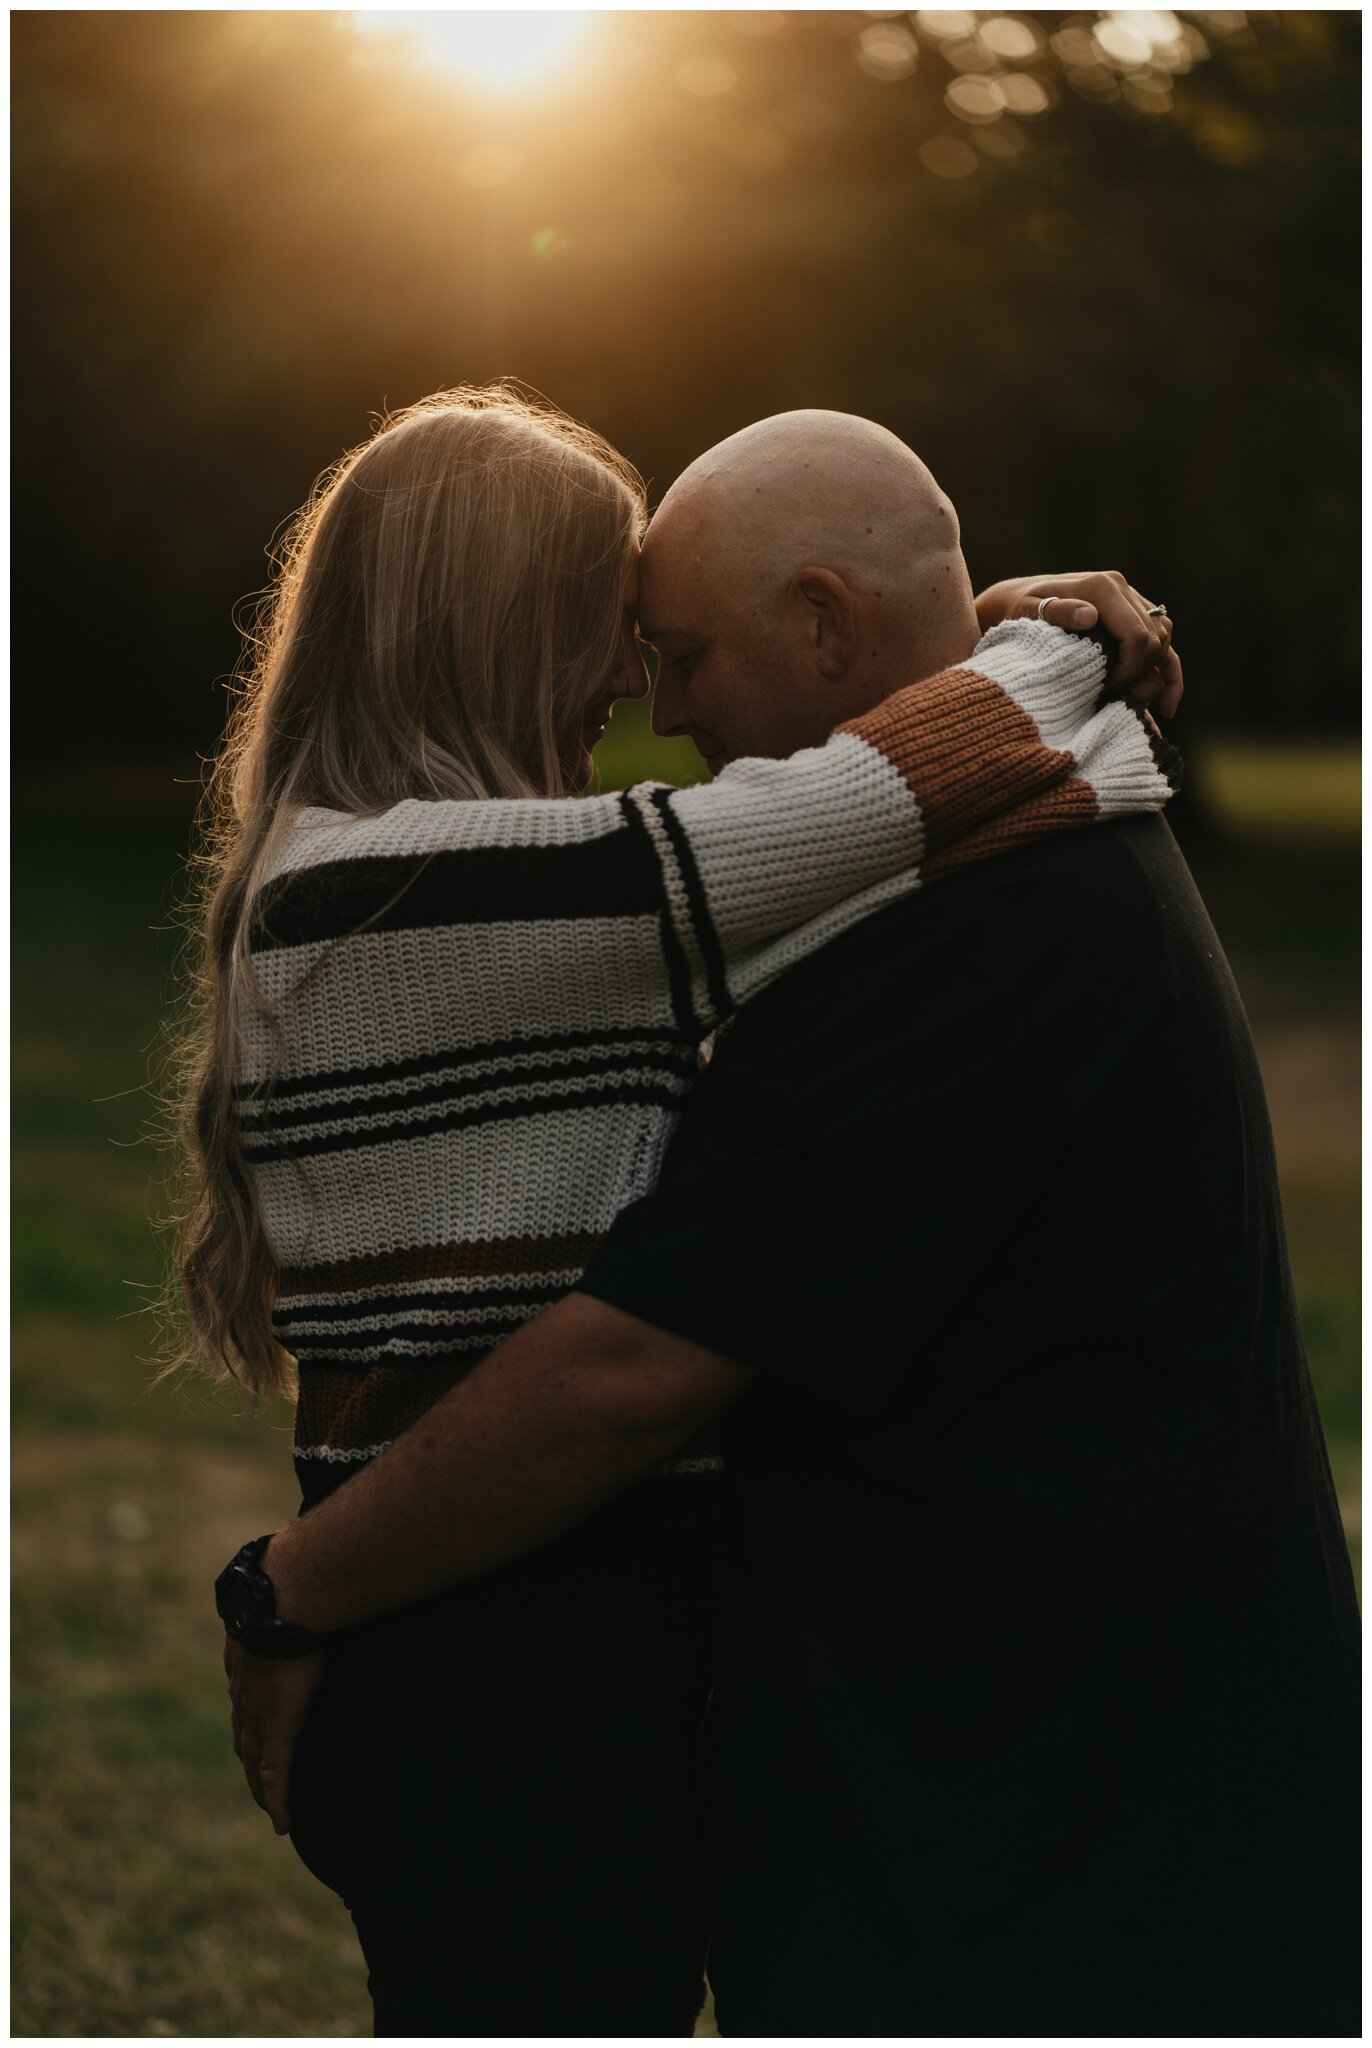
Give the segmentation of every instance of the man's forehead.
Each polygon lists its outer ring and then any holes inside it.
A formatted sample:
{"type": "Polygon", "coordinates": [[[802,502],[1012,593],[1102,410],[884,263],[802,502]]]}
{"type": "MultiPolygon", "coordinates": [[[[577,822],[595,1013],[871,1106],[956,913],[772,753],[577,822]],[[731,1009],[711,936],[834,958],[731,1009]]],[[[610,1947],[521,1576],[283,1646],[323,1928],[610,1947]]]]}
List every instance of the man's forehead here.
{"type": "Polygon", "coordinates": [[[643,572],[659,580],[666,580],[688,571],[693,564],[698,566],[703,556],[703,533],[696,522],[659,514],[649,525],[641,545],[640,564],[643,572]]]}
{"type": "Polygon", "coordinates": [[[659,532],[650,525],[640,558],[638,616],[640,631],[646,639],[688,631],[694,616],[709,599],[703,552],[696,537],[674,522],[659,532]]]}

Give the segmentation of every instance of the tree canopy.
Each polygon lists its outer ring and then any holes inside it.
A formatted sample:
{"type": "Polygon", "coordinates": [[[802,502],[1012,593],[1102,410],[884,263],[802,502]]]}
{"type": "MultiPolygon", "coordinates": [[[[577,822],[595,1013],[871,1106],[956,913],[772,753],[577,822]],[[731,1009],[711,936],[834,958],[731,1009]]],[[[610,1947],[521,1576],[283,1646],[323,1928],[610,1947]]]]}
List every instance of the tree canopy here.
{"type": "Polygon", "coordinates": [[[235,646],[233,602],[263,584],[268,538],[378,411],[453,382],[513,374],[593,422],[661,488],[702,447],[752,418],[802,404],[876,416],[924,454],[957,502],[975,580],[1025,569],[1120,566],[1170,605],[1204,717],[1276,728],[1349,726],[1357,719],[1359,16],[1356,12],[626,13],[595,17],[583,52],[540,87],[503,99],[416,64],[401,39],[362,33],[344,13],[27,12],[12,17],[16,742],[29,752],[182,755],[213,742],[235,646]]]}

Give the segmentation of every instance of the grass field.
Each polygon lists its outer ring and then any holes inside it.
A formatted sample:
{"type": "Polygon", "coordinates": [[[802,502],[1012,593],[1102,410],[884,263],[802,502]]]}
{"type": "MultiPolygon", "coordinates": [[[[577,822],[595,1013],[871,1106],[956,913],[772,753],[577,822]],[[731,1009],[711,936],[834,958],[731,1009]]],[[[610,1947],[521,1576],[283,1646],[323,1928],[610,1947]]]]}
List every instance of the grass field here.
{"type": "MultiPolygon", "coordinates": [[[[250,1802],[230,1748],[210,1579],[238,1542],[294,1513],[287,1411],[250,1421],[227,1401],[147,1385],[151,1332],[140,1309],[158,1276],[148,1217],[156,1205],[155,1162],[139,1140],[151,1108],[144,1089],[173,942],[165,927],[170,883],[186,828],[185,796],[140,779],[39,787],[16,799],[13,938],[14,2032],[21,2035],[350,2035],[370,2032],[363,1971],[344,1909],[309,1877],[250,1802]]],[[[1301,1308],[1350,1537],[1359,1537],[1359,1316],[1356,762],[1323,757],[1306,796],[1306,831],[1293,824],[1289,774],[1276,826],[1266,824],[1267,757],[1237,750],[1213,763],[1231,833],[1196,853],[1197,868],[1249,1005],[1273,1104],[1301,1308]]]]}

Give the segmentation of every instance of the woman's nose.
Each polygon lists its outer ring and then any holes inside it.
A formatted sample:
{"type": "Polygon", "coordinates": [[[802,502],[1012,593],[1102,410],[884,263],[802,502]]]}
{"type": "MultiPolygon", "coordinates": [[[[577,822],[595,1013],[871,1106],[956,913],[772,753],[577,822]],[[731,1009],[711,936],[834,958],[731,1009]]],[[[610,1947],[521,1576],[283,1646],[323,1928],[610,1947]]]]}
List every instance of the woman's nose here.
{"type": "Polygon", "coordinates": [[[639,700],[647,695],[650,687],[650,681],[643,655],[636,645],[627,657],[623,680],[623,694],[630,699],[639,700]]]}

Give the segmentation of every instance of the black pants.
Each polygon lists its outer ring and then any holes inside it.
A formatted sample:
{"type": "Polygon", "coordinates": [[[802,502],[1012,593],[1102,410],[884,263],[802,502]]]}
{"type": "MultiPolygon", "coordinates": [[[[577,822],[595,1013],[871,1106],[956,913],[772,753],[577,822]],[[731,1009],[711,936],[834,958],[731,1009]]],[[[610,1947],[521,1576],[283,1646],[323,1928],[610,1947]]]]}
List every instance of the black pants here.
{"type": "Polygon", "coordinates": [[[690,2035],[701,2002],[709,1915],[701,1731],[710,1687],[720,1508],[717,1476],[676,1475],[644,1482],[546,1550],[452,1592],[351,1631],[334,1648],[296,1755],[291,1784],[292,1838],[305,1864],[348,1904],[368,1963],[377,2035],[690,2035]]]}

